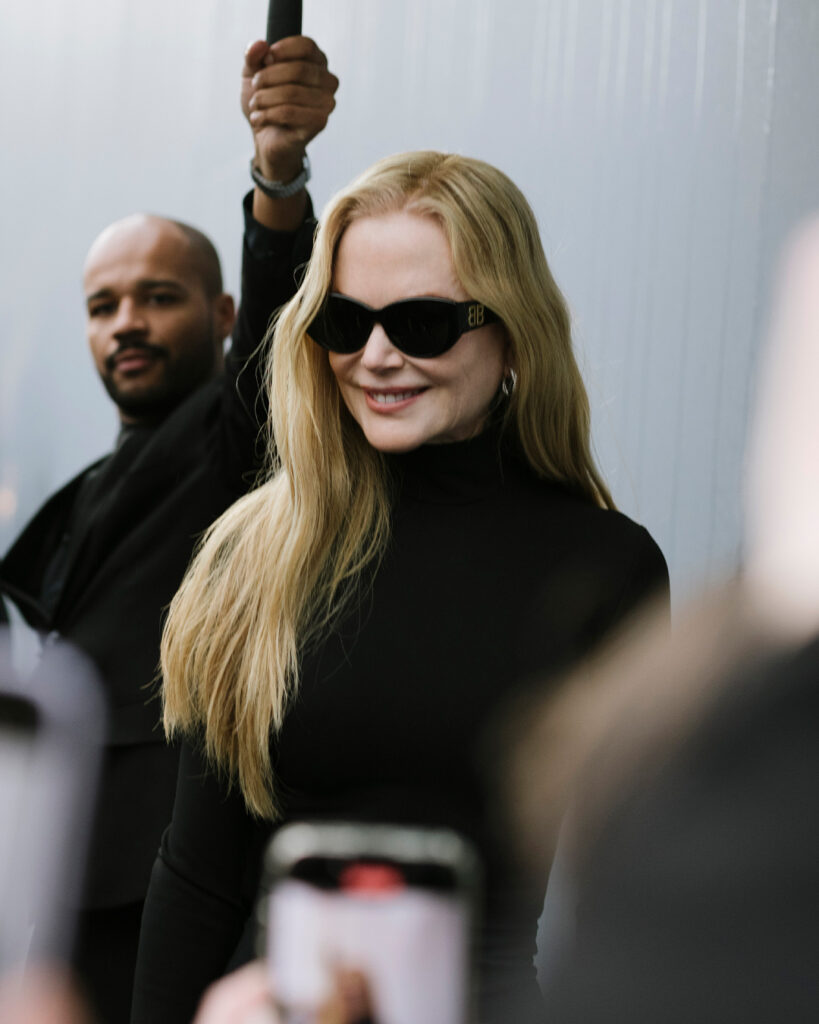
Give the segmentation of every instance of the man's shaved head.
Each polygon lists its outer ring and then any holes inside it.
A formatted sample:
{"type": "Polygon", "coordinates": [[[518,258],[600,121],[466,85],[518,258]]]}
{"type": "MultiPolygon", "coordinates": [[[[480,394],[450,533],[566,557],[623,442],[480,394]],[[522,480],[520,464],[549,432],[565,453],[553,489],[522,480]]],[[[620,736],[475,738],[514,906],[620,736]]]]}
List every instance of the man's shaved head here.
{"type": "Polygon", "coordinates": [[[189,243],[191,263],[201,280],[207,296],[211,299],[224,291],[220,260],[216,248],[208,236],[198,229],[182,221],[163,217],[154,214],[136,213],[120,219],[110,224],[99,234],[90,247],[86,261],[86,267],[99,247],[120,231],[127,231],[142,224],[153,223],[160,225],[167,225],[177,231],[189,243]]]}

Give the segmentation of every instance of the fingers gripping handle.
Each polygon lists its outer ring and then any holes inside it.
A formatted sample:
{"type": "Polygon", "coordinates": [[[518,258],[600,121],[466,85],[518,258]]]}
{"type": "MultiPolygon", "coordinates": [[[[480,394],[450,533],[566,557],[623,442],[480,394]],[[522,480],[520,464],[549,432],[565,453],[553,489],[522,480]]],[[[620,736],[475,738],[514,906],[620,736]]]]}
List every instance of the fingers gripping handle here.
{"type": "Polygon", "coordinates": [[[283,38],[301,34],[302,10],[302,0],[269,0],[266,37],[267,44],[272,44],[283,38]]]}

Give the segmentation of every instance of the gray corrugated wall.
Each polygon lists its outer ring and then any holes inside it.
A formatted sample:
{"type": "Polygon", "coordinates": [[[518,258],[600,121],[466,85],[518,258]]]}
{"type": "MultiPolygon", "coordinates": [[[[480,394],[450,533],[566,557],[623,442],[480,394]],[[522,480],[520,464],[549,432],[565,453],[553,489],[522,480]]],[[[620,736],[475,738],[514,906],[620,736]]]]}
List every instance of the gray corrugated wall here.
{"type": "MultiPolygon", "coordinates": [[[[355,173],[385,152],[429,146],[472,153],[500,165],[523,187],[538,215],[548,254],[574,313],[577,341],[592,400],[597,452],[623,509],[648,525],[668,555],[677,597],[703,577],[734,563],[739,549],[741,465],[754,359],[761,334],[772,258],[787,229],[807,210],[818,207],[819,3],[808,0],[305,0],[305,28],[322,42],[342,83],[330,129],[313,147],[313,195],[319,205],[355,173]]],[[[0,247],[3,336],[0,345],[0,548],[55,485],[110,444],[116,424],[85,352],[78,276],[85,248],[101,225],[133,209],[151,209],[192,220],[216,237],[233,288],[238,277],[238,197],[246,186],[247,134],[237,109],[237,79],[243,46],[264,25],[264,0],[197,0],[195,7],[172,0],[30,0],[3,14],[0,36],[0,130],[4,202],[0,247]]]]}

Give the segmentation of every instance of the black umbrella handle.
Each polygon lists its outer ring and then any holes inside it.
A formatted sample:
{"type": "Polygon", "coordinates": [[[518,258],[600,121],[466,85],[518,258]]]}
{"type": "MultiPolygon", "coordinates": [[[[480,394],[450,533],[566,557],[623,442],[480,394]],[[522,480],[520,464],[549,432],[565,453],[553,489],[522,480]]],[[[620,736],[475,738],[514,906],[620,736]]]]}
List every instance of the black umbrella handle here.
{"type": "Polygon", "coordinates": [[[267,22],[266,41],[271,44],[283,38],[301,34],[302,10],[302,0],[269,0],[267,22]]]}

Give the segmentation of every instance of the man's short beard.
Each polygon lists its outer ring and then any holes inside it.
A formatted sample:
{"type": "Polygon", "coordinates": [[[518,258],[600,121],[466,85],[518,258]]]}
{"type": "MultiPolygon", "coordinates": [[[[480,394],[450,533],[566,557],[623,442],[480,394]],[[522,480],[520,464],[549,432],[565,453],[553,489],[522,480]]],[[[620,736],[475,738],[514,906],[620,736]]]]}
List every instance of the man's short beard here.
{"type": "Polygon", "coordinates": [[[155,423],[164,419],[197,390],[217,374],[217,362],[214,331],[211,327],[210,336],[203,340],[203,347],[180,360],[174,361],[163,351],[161,357],[165,361],[164,373],[157,383],[144,389],[122,390],[116,384],[113,373],[107,371],[100,377],[107,393],[125,418],[138,422],[155,423]]]}
{"type": "Polygon", "coordinates": [[[203,382],[197,382],[184,390],[171,387],[165,381],[153,387],[140,391],[123,393],[108,375],[101,380],[109,396],[124,416],[135,421],[157,422],[164,419],[182,402],[200,386],[203,382]]]}

